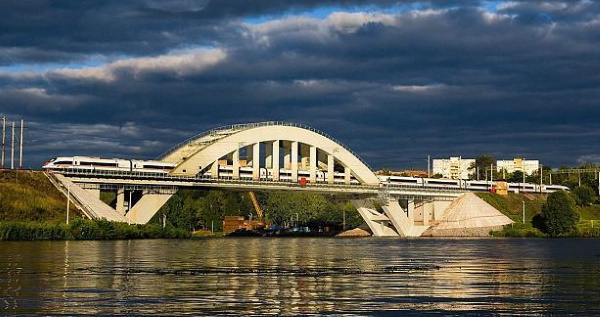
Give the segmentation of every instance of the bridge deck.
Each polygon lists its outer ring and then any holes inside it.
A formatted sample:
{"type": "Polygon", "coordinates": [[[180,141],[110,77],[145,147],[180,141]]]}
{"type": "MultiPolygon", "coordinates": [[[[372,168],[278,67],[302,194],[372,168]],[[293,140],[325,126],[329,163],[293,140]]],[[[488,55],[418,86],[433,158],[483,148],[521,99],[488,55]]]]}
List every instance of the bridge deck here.
{"type": "Polygon", "coordinates": [[[455,198],[465,193],[466,189],[461,189],[416,185],[392,185],[383,183],[377,186],[367,185],[328,184],[319,182],[302,184],[297,182],[276,181],[268,180],[234,179],[216,179],[208,177],[198,177],[175,175],[168,175],[156,173],[144,173],[124,171],[93,171],[71,170],[62,173],[76,183],[87,184],[109,184],[142,189],[146,187],[172,189],[180,187],[219,188],[239,190],[304,191],[328,193],[372,195],[388,195],[418,199],[428,199],[435,198],[439,199],[450,198],[455,198]]]}

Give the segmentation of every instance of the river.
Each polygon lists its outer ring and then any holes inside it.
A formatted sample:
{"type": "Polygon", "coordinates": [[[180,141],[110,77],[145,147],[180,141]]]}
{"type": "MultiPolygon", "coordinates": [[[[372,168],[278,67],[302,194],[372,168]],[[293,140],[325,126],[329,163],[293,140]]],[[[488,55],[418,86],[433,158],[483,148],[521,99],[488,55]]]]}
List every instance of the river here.
{"type": "Polygon", "coordinates": [[[70,241],[48,242],[0,242],[0,315],[15,314],[121,314],[260,315],[267,314],[290,315],[331,314],[340,315],[407,314],[418,315],[426,313],[465,314],[596,314],[600,312],[600,240],[584,239],[399,239],[366,238],[356,239],[322,238],[222,238],[198,240],[70,241]]]}

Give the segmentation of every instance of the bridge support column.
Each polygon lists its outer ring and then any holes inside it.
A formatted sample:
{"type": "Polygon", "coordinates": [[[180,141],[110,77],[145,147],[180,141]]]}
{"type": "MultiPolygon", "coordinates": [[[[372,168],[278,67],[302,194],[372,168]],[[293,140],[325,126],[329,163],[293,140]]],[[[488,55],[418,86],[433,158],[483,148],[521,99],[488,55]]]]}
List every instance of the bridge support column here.
{"type": "Polygon", "coordinates": [[[292,182],[297,183],[298,181],[298,142],[294,140],[291,144],[291,178],[292,182]]]}
{"type": "Polygon", "coordinates": [[[253,174],[253,180],[259,180],[260,178],[260,142],[258,142],[252,145],[252,165],[253,171],[252,176],[253,174]]]}
{"type": "Polygon", "coordinates": [[[291,142],[289,141],[283,141],[282,144],[284,155],[283,160],[283,164],[284,162],[283,168],[287,170],[291,170],[291,142]]]}
{"type": "Polygon", "coordinates": [[[414,221],[414,213],[415,205],[414,200],[408,200],[407,203],[407,207],[406,214],[409,219],[411,219],[411,221],[414,221]]]}
{"type": "Polygon", "coordinates": [[[125,191],[123,187],[120,187],[117,191],[116,204],[116,208],[114,209],[118,212],[117,213],[121,215],[125,215],[125,211],[124,207],[125,201],[125,191]]]}
{"type": "Polygon", "coordinates": [[[334,184],[334,158],[333,154],[328,154],[327,160],[328,158],[327,167],[327,182],[330,184],[334,184]]]}
{"type": "MultiPolygon", "coordinates": [[[[383,213],[377,211],[374,205],[374,199],[356,200],[352,201],[355,206],[373,233],[373,236],[390,236],[417,237],[422,235],[430,226],[415,225],[414,221],[409,217],[405,211],[400,205],[397,199],[391,197],[380,202],[383,213]]],[[[408,208],[412,208],[409,201],[408,208]]]]}
{"type": "Polygon", "coordinates": [[[218,179],[219,175],[219,160],[217,160],[213,162],[211,168],[211,178],[216,179],[218,179]]]}
{"type": "Polygon", "coordinates": [[[310,180],[311,184],[316,182],[316,178],[317,158],[317,148],[314,146],[310,146],[310,155],[309,162],[310,180]]]}
{"type": "Polygon", "coordinates": [[[233,179],[239,179],[240,172],[239,151],[239,146],[233,153],[233,169],[232,173],[233,179]]]}
{"type": "Polygon", "coordinates": [[[280,142],[281,141],[277,140],[273,142],[272,149],[273,158],[272,159],[272,170],[273,180],[275,181],[279,181],[280,179],[280,142]]]}
{"type": "Polygon", "coordinates": [[[389,219],[396,231],[400,236],[412,236],[412,229],[414,225],[413,221],[408,217],[396,199],[391,198],[387,200],[387,204],[381,206],[385,214],[389,219]]]}
{"type": "Polygon", "coordinates": [[[345,166],[344,169],[344,184],[348,185],[350,184],[351,176],[351,169],[349,167],[345,166]]]}
{"type": "MultiPolygon", "coordinates": [[[[267,169],[271,169],[273,166],[273,149],[274,147],[272,143],[267,142],[266,144],[265,142],[265,168],[267,169]]],[[[273,144],[275,142],[274,140],[273,144]]]]}

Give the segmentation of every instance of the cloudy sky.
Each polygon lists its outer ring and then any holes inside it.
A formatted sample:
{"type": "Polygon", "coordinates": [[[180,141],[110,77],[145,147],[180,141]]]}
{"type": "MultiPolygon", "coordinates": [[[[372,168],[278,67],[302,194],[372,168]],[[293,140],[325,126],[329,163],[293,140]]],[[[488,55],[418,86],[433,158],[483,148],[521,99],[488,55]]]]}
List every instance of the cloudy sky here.
{"type": "Polygon", "coordinates": [[[36,168],[48,158],[61,155],[92,155],[106,157],[154,158],[174,145],[200,132],[230,124],[279,120],[309,125],[333,136],[358,153],[374,168],[425,169],[427,155],[434,157],[491,155],[499,159],[518,157],[537,159],[554,167],[600,161],[600,3],[593,1],[527,1],[273,0],[1,0],[0,11],[0,115],[12,120],[25,119],[25,166],[36,168]]]}

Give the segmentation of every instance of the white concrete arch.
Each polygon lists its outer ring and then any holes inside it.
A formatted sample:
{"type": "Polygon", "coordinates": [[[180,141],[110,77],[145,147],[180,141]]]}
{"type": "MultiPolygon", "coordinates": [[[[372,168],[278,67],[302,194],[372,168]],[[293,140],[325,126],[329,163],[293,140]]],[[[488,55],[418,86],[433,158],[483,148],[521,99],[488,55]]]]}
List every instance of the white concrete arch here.
{"type": "Polygon", "coordinates": [[[302,157],[301,161],[308,162],[309,167],[304,166],[310,173],[310,181],[314,181],[318,170],[326,171],[329,183],[333,183],[334,165],[344,167],[345,182],[349,184],[351,175],[362,184],[374,185],[379,184],[379,180],[369,167],[348,149],[338,142],[320,132],[310,128],[292,124],[279,122],[266,122],[253,124],[237,125],[206,132],[184,143],[163,156],[160,160],[176,163],[177,167],[173,170],[174,174],[194,175],[210,170],[213,177],[218,174],[218,159],[228,155],[233,162],[233,178],[238,178],[240,165],[239,150],[246,147],[253,171],[253,177],[258,179],[260,167],[272,170],[274,180],[279,180],[279,172],[280,168],[291,170],[292,179],[297,179],[299,166],[298,157],[302,157]],[[284,157],[280,157],[280,152],[283,152],[284,157]],[[280,159],[285,163],[280,166],[280,159]],[[261,157],[267,158],[261,162],[261,157]]]}

